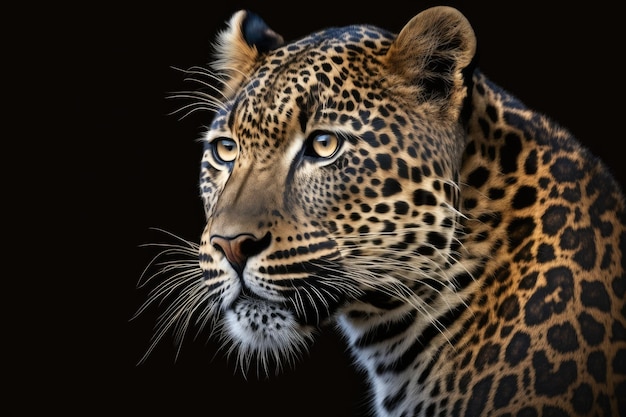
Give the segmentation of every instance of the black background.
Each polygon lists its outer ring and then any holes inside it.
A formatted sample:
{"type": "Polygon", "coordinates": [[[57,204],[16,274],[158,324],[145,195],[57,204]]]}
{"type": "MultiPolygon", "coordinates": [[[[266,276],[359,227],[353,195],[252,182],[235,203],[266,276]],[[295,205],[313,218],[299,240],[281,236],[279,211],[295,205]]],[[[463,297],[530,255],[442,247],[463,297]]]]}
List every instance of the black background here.
{"type": "Polygon", "coordinates": [[[546,7],[546,1],[500,2],[496,5],[473,2],[294,2],[203,2],[136,5],[108,3],[22,11],[24,19],[38,28],[36,37],[18,55],[33,61],[23,73],[23,83],[34,86],[46,106],[36,105],[32,97],[21,97],[29,103],[25,127],[34,137],[25,139],[27,151],[38,156],[25,167],[38,178],[26,193],[36,196],[28,211],[32,231],[21,232],[27,260],[19,264],[25,286],[5,296],[23,301],[11,310],[5,343],[12,352],[7,356],[9,408],[19,415],[31,415],[35,410],[77,415],[96,413],[194,415],[350,416],[365,413],[365,388],[361,375],[352,368],[341,340],[329,330],[297,367],[269,380],[244,379],[204,338],[186,340],[177,359],[171,337],[160,344],[144,364],[137,364],[149,344],[158,309],[151,309],[135,320],[129,320],[148,294],[136,286],[142,271],[156,252],[142,244],[167,240],[151,227],[161,228],[197,242],[204,223],[197,185],[201,145],[196,141],[211,115],[197,113],[182,120],[169,114],[181,104],[166,98],[169,93],[192,87],[174,67],[182,68],[209,63],[213,37],[235,9],[251,8],[288,41],[327,26],[369,22],[397,32],[418,11],[436,4],[455,5],[465,13],[477,33],[481,67],[488,76],[535,109],[553,117],[608,163],[620,182],[624,184],[623,141],[623,28],[616,11],[601,3],[569,3],[567,8],[546,7]]]}

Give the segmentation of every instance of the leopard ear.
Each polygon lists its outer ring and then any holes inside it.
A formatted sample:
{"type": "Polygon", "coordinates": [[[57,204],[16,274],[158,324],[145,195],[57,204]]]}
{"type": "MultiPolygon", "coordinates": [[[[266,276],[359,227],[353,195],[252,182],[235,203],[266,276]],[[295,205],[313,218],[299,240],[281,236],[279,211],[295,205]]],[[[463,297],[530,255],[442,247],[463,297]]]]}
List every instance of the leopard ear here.
{"type": "Polygon", "coordinates": [[[392,44],[386,55],[386,60],[391,85],[399,94],[404,95],[410,100],[415,100],[415,97],[428,108],[443,117],[455,120],[459,118],[465,98],[468,94],[467,86],[471,81],[471,73],[466,81],[465,76],[473,60],[476,49],[476,40],[474,32],[469,22],[457,9],[446,6],[439,6],[422,11],[406,24],[392,44]]]}
{"type": "Polygon", "coordinates": [[[259,16],[247,10],[239,10],[232,15],[227,24],[227,28],[219,33],[214,45],[215,51],[215,59],[212,64],[212,68],[216,71],[218,76],[223,80],[225,85],[223,92],[226,97],[230,97],[245,78],[249,76],[260,55],[278,47],[284,43],[283,37],[273,31],[259,16]]]}

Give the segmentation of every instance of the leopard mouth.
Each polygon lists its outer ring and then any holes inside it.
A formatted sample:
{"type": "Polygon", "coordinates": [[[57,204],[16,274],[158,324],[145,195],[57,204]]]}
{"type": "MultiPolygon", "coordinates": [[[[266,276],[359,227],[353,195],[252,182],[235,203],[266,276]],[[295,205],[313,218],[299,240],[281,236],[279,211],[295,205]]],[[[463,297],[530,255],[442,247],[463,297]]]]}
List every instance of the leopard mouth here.
{"type": "Polygon", "coordinates": [[[249,320],[252,327],[263,326],[267,323],[280,323],[288,317],[296,324],[303,326],[309,326],[318,327],[328,322],[338,308],[347,299],[347,295],[343,293],[328,283],[322,286],[320,277],[284,279],[280,291],[267,291],[262,287],[249,284],[256,281],[254,276],[249,276],[247,280],[240,277],[237,292],[233,293],[229,303],[225,305],[227,311],[231,311],[237,315],[245,313],[247,317],[239,317],[241,321],[249,320]]]}

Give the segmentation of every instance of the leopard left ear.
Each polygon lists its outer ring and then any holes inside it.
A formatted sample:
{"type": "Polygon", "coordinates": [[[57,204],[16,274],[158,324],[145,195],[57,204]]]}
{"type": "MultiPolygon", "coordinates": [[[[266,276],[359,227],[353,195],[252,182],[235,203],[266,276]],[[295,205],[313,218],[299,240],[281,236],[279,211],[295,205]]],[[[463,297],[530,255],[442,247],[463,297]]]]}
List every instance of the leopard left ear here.
{"type": "Polygon", "coordinates": [[[250,75],[260,55],[278,47],[284,43],[282,36],[273,31],[258,15],[247,10],[239,10],[232,15],[228,22],[227,28],[218,34],[215,44],[215,59],[212,64],[212,68],[216,71],[218,76],[223,80],[225,85],[222,92],[227,97],[231,97],[244,79],[250,75]]]}
{"type": "Polygon", "coordinates": [[[474,32],[469,22],[461,12],[454,8],[446,6],[439,6],[422,11],[406,24],[392,44],[385,57],[389,74],[390,85],[395,91],[411,100],[416,98],[428,108],[445,118],[458,120],[465,98],[469,93],[464,74],[472,62],[476,51],[476,40],[474,32]]]}

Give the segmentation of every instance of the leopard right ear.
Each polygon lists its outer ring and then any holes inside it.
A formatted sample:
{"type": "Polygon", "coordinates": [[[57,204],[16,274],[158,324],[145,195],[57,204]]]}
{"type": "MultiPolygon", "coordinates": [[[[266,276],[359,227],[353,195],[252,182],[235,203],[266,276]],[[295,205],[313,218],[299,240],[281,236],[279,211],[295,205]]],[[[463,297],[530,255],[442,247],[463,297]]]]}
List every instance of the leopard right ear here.
{"type": "Polygon", "coordinates": [[[228,22],[227,28],[218,34],[215,44],[215,59],[212,65],[218,76],[224,83],[223,94],[230,98],[241,84],[251,73],[261,55],[284,44],[283,37],[275,32],[257,15],[247,10],[239,10],[232,15],[228,22]]]}
{"type": "Polygon", "coordinates": [[[451,120],[457,120],[462,111],[464,102],[470,93],[471,74],[476,48],[476,39],[475,34],[467,18],[457,9],[447,6],[437,6],[422,11],[406,24],[388,50],[385,60],[389,70],[386,77],[390,85],[396,90],[397,94],[405,96],[409,100],[417,100],[434,115],[451,120]]]}

